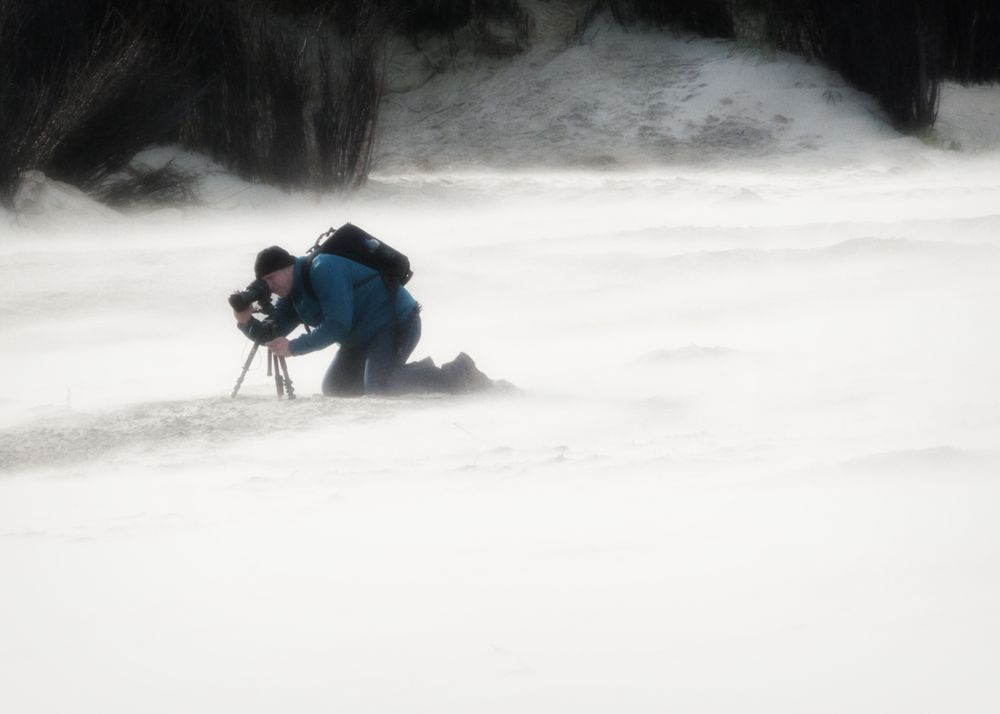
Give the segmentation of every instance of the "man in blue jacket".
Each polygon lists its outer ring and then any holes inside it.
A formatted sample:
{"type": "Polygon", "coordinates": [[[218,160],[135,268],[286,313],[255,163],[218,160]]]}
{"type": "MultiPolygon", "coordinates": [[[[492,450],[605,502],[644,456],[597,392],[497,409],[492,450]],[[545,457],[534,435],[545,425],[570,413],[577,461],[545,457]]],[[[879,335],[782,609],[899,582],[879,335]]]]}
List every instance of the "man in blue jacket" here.
{"type": "MultiPolygon", "coordinates": [[[[271,291],[279,297],[272,317],[277,337],[264,345],[280,357],[299,356],[339,343],[340,347],[323,380],[322,389],[325,395],[395,394],[419,392],[469,392],[489,387],[492,383],[476,366],[468,355],[462,353],[451,362],[438,367],[428,358],[415,363],[406,364],[421,335],[420,305],[402,285],[395,289],[394,305],[389,304],[390,292],[377,270],[337,255],[322,253],[314,257],[308,270],[312,294],[305,289],[303,279],[304,258],[296,258],[277,245],[259,252],[254,267],[256,277],[265,281],[271,291]],[[302,323],[311,327],[312,331],[290,340],[286,336],[302,323]]],[[[261,324],[248,309],[235,313],[238,326],[250,339],[256,340],[261,333],[261,324]]]]}

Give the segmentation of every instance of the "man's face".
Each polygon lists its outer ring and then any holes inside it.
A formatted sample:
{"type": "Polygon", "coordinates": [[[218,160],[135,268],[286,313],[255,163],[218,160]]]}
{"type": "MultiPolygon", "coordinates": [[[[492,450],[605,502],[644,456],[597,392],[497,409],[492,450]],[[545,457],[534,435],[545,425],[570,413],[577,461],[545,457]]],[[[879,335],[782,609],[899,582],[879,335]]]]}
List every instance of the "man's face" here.
{"type": "Polygon", "coordinates": [[[293,281],[293,267],[289,266],[264,275],[263,279],[267,284],[271,292],[282,298],[287,297],[291,292],[293,281]]]}

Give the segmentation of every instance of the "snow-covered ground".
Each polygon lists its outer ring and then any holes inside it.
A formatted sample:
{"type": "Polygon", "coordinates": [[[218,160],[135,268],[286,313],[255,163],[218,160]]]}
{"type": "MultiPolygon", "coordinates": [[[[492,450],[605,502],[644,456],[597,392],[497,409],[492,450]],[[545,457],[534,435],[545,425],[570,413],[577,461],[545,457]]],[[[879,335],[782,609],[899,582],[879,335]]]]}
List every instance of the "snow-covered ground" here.
{"type": "Polygon", "coordinates": [[[785,56],[763,59],[721,43],[597,27],[564,54],[544,47],[506,64],[459,68],[389,100],[377,174],[363,192],[351,197],[286,196],[217,176],[207,183],[210,206],[129,216],[111,214],[56,186],[40,184],[20,217],[0,213],[0,279],[5,289],[0,375],[0,712],[94,712],[995,712],[1000,705],[1000,519],[1000,335],[1000,159],[994,134],[997,90],[947,87],[936,139],[925,143],[892,135],[872,105],[822,69],[785,56]],[[278,402],[258,360],[236,401],[228,397],[250,345],[234,330],[225,296],[248,282],[255,251],[276,242],[303,251],[323,229],[350,219],[410,254],[426,332],[417,353],[442,360],[467,350],[486,372],[519,387],[475,396],[328,400],[315,395],[328,353],[289,361],[299,400],[278,402]]]}

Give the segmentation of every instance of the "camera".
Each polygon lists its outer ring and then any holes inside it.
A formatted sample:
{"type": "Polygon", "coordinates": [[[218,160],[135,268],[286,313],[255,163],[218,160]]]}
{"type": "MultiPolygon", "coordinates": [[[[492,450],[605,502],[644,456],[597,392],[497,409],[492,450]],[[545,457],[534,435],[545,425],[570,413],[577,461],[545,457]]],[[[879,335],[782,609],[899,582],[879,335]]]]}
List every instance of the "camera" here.
{"type": "Polygon", "coordinates": [[[257,327],[255,340],[259,343],[267,343],[282,335],[278,332],[277,325],[272,319],[268,318],[260,322],[257,327]]]}
{"type": "Polygon", "coordinates": [[[233,292],[228,299],[230,305],[236,312],[241,312],[251,307],[256,303],[259,307],[258,311],[268,315],[272,314],[273,308],[271,300],[271,291],[264,279],[257,279],[250,283],[244,290],[233,292]]]}

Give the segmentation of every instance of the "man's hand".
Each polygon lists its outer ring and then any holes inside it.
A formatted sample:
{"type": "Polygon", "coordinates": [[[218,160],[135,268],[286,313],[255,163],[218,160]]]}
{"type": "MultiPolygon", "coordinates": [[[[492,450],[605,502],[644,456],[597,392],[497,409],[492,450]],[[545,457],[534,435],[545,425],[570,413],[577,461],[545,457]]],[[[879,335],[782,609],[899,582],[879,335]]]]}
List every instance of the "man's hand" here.
{"type": "Polygon", "coordinates": [[[234,314],[239,325],[245,325],[251,320],[253,311],[251,306],[246,309],[246,310],[238,312],[234,310],[234,314]]]}
{"type": "Polygon", "coordinates": [[[276,355],[280,357],[291,357],[292,355],[288,340],[283,337],[279,337],[265,344],[268,349],[276,355]]]}

